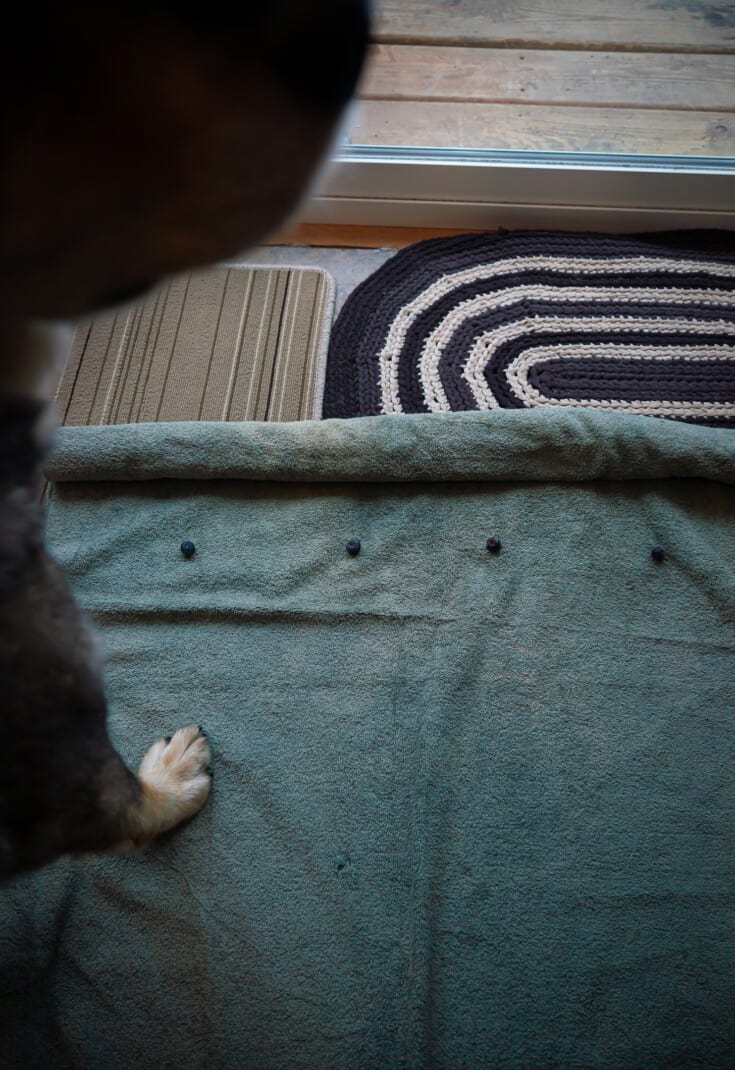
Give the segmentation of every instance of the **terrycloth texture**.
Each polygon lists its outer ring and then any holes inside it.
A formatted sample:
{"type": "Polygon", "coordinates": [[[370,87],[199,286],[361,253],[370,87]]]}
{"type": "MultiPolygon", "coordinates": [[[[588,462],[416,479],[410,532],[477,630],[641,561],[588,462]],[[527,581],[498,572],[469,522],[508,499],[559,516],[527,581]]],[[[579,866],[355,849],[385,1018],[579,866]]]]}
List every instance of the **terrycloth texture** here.
{"type": "Polygon", "coordinates": [[[0,893],[0,1067],[203,1070],[430,1067],[445,1070],[731,1067],[735,1035],[735,433],[590,413],[515,412],[501,415],[403,417],[286,427],[156,425],[106,431],[89,428],[61,432],[49,521],[50,541],[100,628],[107,653],[112,737],[133,764],[153,739],[193,719],[207,728],[214,751],[214,795],[193,822],[137,856],[60,863],[0,893]],[[186,537],[198,548],[190,562],[178,550],[186,537]],[[489,534],[503,541],[497,556],[484,548],[489,534]],[[353,536],[362,540],[358,557],[344,551],[353,536]],[[660,565],[650,558],[653,545],[667,552],[660,565]]]}
{"type": "Polygon", "coordinates": [[[325,417],[537,407],[583,407],[735,428],[735,233],[711,230],[635,236],[528,231],[462,235],[423,241],[402,250],[352,292],[335,323],[330,343],[323,411],[325,417]]]}
{"type": "Polygon", "coordinates": [[[68,361],[56,393],[58,421],[68,426],[197,420],[307,420],[320,414],[328,343],[335,298],[335,279],[319,268],[253,266],[231,266],[193,272],[168,280],[138,304],[104,313],[77,325],[68,361]]]}
{"type": "Polygon", "coordinates": [[[438,481],[586,481],[596,479],[633,479],[675,476],[733,482],[735,434],[722,428],[703,435],[699,428],[656,421],[643,423],[631,416],[571,410],[563,414],[541,409],[529,411],[501,411],[494,413],[439,414],[428,421],[422,417],[379,417],[364,421],[261,425],[174,424],[161,433],[156,425],[59,430],[54,454],[47,467],[49,478],[60,481],[161,479],[166,478],[379,482],[438,481]]]}

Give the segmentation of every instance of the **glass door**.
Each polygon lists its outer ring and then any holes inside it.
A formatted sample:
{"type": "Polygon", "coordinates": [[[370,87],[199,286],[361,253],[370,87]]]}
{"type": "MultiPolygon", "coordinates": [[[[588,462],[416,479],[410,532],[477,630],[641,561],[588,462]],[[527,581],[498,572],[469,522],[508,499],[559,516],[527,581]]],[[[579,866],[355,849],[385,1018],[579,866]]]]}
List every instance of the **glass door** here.
{"type": "Polygon", "coordinates": [[[618,155],[735,158],[735,2],[714,4],[684,0],[377,0],[373,47],[348,136],[350,145],[618,155]]]}
{"type": "Polygon", "coordinates": [[[714,4],[697,0],[376,0],[372,50],[356,101],[343,128],[335,180],[324,190],[329,198],[393,201],[454,204],[444,217],[449,226],[459,203],[589,208],[650,213],[678,211],[681,225],[693,225],[693,214],[703,213],[701,225],[735,224],[735,0],[714,4]]]}

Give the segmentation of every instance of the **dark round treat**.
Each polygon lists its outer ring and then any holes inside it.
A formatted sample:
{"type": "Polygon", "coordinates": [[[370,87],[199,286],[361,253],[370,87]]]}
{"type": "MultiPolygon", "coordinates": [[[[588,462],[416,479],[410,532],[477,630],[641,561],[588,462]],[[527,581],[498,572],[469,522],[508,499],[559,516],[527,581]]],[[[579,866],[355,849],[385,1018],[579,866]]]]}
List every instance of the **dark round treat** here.
{"type": "Polygon", "coordinates": [[[184,540],[181,544],[180,548],[181,552],[186,559],[191,559],[196,551],[195,545],[189,540],[184,540]]]}
{"type": "Polygon", "coordinates": [[[487,541],[486,546],[488,550],[492,553],[498,553],[501,548],[501,543],[499,539],[495,537],[490,537],[487,541]]]}
{"type": "Polygon", "coordinates": [[[348,541],[346,545],[346,549],[349,555],[354,557],[359,553],[361,548],[361,544],[359,539],[353,538],[348,541]]]}
{"type": "Polygon", "coordinates": [[[663,548],[659,547],[654,547],[651,551],[651,556],[654,561],[658,563],[663,562],[665,555],[663,548]]]}

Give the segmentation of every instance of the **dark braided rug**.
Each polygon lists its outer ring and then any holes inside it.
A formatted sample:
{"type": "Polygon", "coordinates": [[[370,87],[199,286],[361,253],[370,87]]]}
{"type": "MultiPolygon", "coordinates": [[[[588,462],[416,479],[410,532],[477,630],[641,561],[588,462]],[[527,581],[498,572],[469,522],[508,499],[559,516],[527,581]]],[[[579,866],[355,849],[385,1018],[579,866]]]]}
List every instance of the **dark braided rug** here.
{"type": "Polygon", "coordinates": [[[404,249],[357,288],[345,304],[331,334],[322,417],[336,417],[544,406],[589,407],[735,428],[735,233],[720,231],[684,232],[628,237],[606,235],[519,231],[469,235],[425,241],[404,249]]]}

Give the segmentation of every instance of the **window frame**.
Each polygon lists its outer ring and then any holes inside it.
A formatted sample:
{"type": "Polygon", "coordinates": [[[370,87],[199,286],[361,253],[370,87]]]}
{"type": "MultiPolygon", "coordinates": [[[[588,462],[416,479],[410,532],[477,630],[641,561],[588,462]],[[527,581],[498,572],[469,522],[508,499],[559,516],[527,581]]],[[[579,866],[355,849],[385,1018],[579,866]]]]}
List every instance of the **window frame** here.
{"type": "Polygon", "coordinates": [[[318,179],[312,196],[299,215],[300,223],[323,224],[488,229],[496,226],[625,231],[706,228],[735,229],[735,160],[726,158],[614,156],[495,151],[346,146],[341,145],[318,179]]]}

